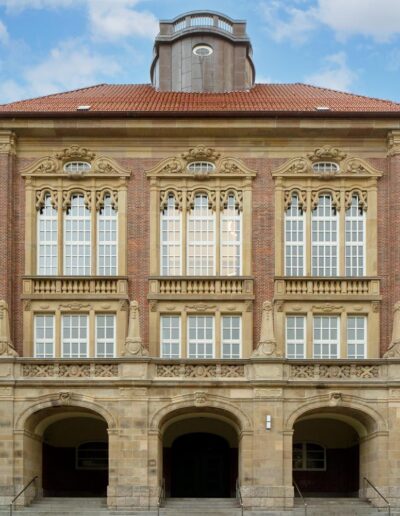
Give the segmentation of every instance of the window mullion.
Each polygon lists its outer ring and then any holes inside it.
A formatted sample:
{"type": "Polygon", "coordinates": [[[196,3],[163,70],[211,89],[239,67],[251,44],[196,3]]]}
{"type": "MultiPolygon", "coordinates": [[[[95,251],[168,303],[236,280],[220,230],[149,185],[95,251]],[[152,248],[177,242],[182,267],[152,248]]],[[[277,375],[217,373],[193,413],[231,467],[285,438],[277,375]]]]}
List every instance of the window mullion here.
{"type": "Polygon", "coordinates": [[[58,190],[57,194],[58,198],[58,274],[63,276],[64,272],[64,215],[62,194],[62,190],[58,190]]]}
{"type": "Polygon", "coordinates": [[[338,263],[338,270],[337,272],[339,276],[345,276],[345,259],[346,245],[345,241],[346,221],[345,196],[345,192],[343,189],[340,193],[340,201],[338,221],[337,235],[338,243],[339,260],[338,263]]]}
{"type": "MultiPolygon", "coordinates": [[[[189,212],[187,208],[187,193],[186,189],[183,189],[182,194],[182,204],[181,227],[181,274],[186,275],[188,274],[187,267],[187,250],[188,242],[187,225],[187,221],[189,216],[189,212]]],[[[184,356],[183,349],[182,350],[182,356],[184,356]]],[[[185,335],[182,332],[181,335],[185,335]]]]}
{"type": "Polygon", "coordinates": [[[219,275],[221,274],[221,248],[220,250],[221,242],[221,217],[220,192],[217,188],[215,193],[216,197],[216,201],[214,217],[215,219],[214,242],[214,274],[219,275]]]}
{"type": "Polygon", "coordinates": [[[311,276],[312,250],[312,241],[311,232],[312,220],[311,197],[312,193],[311,190],[307,190],[307,203],[306,207],[307,207],[305,214],[305,239],[304,243],[305,247],[305,276],[311,276]]]}
{"type": "Polygon", "coordinates": [[[94,275],[98,273],[97,268],[98,243],[97,234],[97,226],[98,222],[97,217],[98,212],[96,208],[96,193],[95,189],[92,189],[91,196],[90,210],[91,228],[91,245],[92,249],[91,258],[91,273],[94,275]]]}

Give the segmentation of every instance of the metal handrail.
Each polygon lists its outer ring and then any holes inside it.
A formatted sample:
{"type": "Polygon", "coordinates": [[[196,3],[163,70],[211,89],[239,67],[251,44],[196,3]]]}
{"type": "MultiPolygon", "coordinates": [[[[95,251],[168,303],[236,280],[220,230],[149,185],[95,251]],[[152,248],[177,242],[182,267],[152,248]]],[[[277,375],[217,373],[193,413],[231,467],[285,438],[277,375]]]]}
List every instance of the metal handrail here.
{"type": "Polygon", "coordinates": [[[243,516],[244,507],[243,500],[240,487],[239,480],[238,478],[236,481],[236,498],[238,502],[241,509],[241,515],[243,516]]]}
{"type": "Polygon", "coordinates": [[[307,509],[308,505],[305,500],[305,499],[302,494],[299,487],[295,481],[293,479],[293,485],[297,491],[303,503],[304,507],[304,515],[307,516],[307,509]]]}
{"type": "Polygon", "coordinates": [[[157,512],[158,516],[159,516],[160,512],[160,508],[163,504],[165,500],[165,478],[163,478],[162,481],[161,485],[159,489],[159,494],[157,506],[157,512]]]}
{"type": "MultiPolygon", "coordinates": [[[[376,487],[367,477],[363,477],[363,480],[371,486],[374,490],[384,501],[387,505],[388,511],[388,515],[391,516],[391,507],[390,503],[376,487]]],[[[365,490],[365,486],[364,489],[364,495],[366,495],[365,490]]]]}
{"type": "MultiPolygon", "coordinates": [[[[9,506],[9,512],[10,516],[12,516],[13,512],[13,505],[18,498],[25,492],[28,487],[38,479],[38,476],[34,476],[29,482],[14,498],[11,502],[9,506]]],[[[36,489],[36,483],[35,485],[35,491],[36,489]]],[[[35,496],[36,498],[36,494],[37,494],[36,492],[35,496]]]]}

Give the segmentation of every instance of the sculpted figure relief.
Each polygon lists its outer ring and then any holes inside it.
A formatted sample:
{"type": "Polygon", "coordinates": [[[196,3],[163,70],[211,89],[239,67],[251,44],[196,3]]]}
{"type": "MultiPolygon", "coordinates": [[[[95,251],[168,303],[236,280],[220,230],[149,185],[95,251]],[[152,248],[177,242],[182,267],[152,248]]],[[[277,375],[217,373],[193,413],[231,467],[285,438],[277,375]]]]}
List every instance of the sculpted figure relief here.
{"type": "Polygon", "coordinates": [[[148,350],[143,346],[142,341],[140,334],[139,306],[137,301],[130,301],[130,307],[129,320],[128,333],[127,337],[125,341],[125,350],[122,355],[129,356],[148,356],[148,350]]]}
{"type": "Polygon", "coordinates": [[[0,300],[0,356],[18,356],[13,346],[11,341],[9,321],[9,314],[8,305],[5,300],[0,300]]]}
{"type": "Polygon", "coordinates": [[[256,350],[252,354],[252,358],[261,358],[276,357],[281,356],[277,350],[276,341],[274,333],[273,314],[273,304],[269,301],[265,301],[263,305],[260,339],[259,343],[256,350]]]}
{"type": "Polygon", "coordinates": [[[386,358],[400,358],[400,301],[395,303],[393,310],[393,317],[392,338],[391,343],[389,348],[386,352],[383,357],[386,358]]]}

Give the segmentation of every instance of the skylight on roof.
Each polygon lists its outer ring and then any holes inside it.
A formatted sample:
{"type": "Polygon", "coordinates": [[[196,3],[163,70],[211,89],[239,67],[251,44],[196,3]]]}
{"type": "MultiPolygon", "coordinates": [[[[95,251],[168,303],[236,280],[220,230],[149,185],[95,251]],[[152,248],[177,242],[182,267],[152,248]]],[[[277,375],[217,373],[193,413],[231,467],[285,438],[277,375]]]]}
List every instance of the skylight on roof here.
{"type": "Polygon", "coordinates": [[[90,110],[91,106],[92,105],[79,105],[77,108],[77,110],[86,111],[90,110]]]}

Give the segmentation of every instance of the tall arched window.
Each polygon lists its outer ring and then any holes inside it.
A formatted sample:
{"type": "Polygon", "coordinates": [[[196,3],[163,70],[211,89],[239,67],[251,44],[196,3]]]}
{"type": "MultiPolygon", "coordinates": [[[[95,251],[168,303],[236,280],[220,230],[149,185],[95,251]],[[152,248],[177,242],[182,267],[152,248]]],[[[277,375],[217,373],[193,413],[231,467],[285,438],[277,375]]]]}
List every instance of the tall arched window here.
{"type": "Polygon", "coordinates": [[[301,276],[305,274],[305,219],[303,210],[299,204],[299,199],[297,193],[291,196],[291,202],[285,214],[285,274],[289,276],[301,276]]]}
{"type": "Polygon", "coordinates": [[[41,208],[38,215],[38,241],[37,270],[39,275],[56,275],[58,270],[58,228],[57,219],[58,215],[57,210],[52,204],[51,196],[47,195],[41,208]]]}
{"type": "Polygon", "coordinates": [[[360,204],[359,196],[353,194],[351,204],[345,214],[345,262],[346,276],[361,276],[365,274],[365,212],[360,204]]]}
{"type": "Polygon", "coordinates": [[[332,196],[328,194],[319,195],[318,204],[312,212],[312,276],[336,276],[338,273],[338,218],[337,211],[333,204],[332,196]]]}
{"type": "Polygon", "coordinates": [[[162,275],[179,275],[182,273],[181,252],[182,243],[181,228],[181,212],[177,206],[175,198],[172,194],[168,197],[166,205],[161,213],[160,224],[161,258],[160,271],[162,275]]]}
{"type": "Polygon", "coordinates": [[[194,204],[189,214],[188,220],[187,257],[187,274],[192,275],[207,276],[215,274],[215,215],[209,204],[209,200],[207,194],[197,194],[194,199],[194,204]]]}
{"type": "Polygon", "coordinates": [[[117,212],[114,208],[110,194],[104,197],[104,203],[98,214],[98,236],[97,240],[98,246],[98,274],[106,276],[117,275],[117,212]]]}
{"type": "Polygon", "coordinates": [[[226,205],[223,210],[221,216],[221,275],[236,276],[241,274],[241,213],[237,205],[234,195],[229,195],[227,199],[226,205]]]}
{"type": "Polygon", "coordinates": [[[65,214],[64,251],[64,274],[69,275],[89,275],[91,272],[91,221],[90,210],[86,207],[84,196],[79,194],[75,194],[71,196],[70,206],[65,214]]]}

